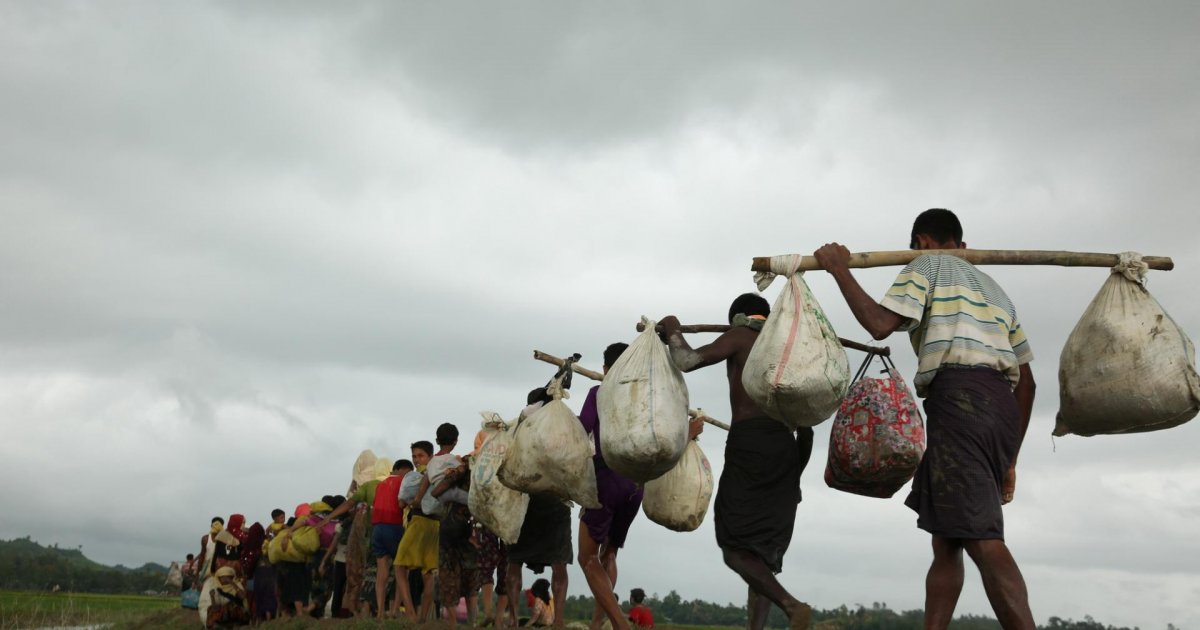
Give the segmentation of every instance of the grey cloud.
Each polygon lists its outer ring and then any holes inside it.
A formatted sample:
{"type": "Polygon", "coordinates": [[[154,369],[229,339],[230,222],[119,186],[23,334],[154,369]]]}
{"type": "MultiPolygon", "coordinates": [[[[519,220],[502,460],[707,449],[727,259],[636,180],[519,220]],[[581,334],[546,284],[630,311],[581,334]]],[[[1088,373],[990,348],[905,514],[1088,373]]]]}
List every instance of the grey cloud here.
{"type": "MultiPolygon", "coordinates": [[[[30,496],[14,484],[0,485],[0,501],[29,506],[0,525],[0,535],[61,542],[108,562],[165,561],[192,550],[212,513],[241,512],[255,518],[344,488],[359,449],[396,457],[443,420],[473,428],[481,408],[514,415],[526,391],[554,371],[530,360],[530,351],[581,352],[594,369],[607,342],[631,339],[638,316],[675,313],[688,322],[720,322],[731,297],[750,289],[750,256],[810,251],[832,239],[858,250],[904,248],[913,213],[930,205],[955,208],[974,247],[1137,251],[1175,256],[1178,270],[1152,274],[1150,289],[1186,331],[1200,330],[1194,283],[1197,190],[1195,6],[1094,4],[912,7],[695,4],[640,6],[357,4],[92,5],[41,3],[3,7],[0,185],[0,346],[6,359],[0,373],[0,477],[64,487],[62,494],[30,496]],[[72,516],[99,497],[127,494],[139,499],[80,528],[72,516]]],[[[1009,510],[1010,538],[1042,615],[1092,614],[1107,623],[1195,625],[1187,600],[1200,580],[1182,561],[1195,546],[1180,528],[1196,517],[1195,422],[1161,434],[1049,440],[1057,403],[1057,352],[1104,277],[1104,270],[997,268],[989,271],[1010,291],[1034,344],[1039,394],[1016,502],[1009,510]],[[1111,604],[1162,594],[1162,611],[1111,604]]],[[[824,607],[867,598],[918,608],[928,543],[898,499],[876,502],[834,493],[820,482],[828,422],[819,431],[785,579],[824,607]]],[[[741,602],[740,584],[719,564],[709,524],[690,536],[673,535],[642,519],[636,525],[622,579],[662,593],[741,602]],[[653,549],[674,572],[633,559],[653,549]]],[[[724,374],[712,368],[688,376],[693,404],[719,416],[729,413],[724,374]]],[[[809,273],[808,280],[842,336],[866,339],[827,276],[809,273]]],[[[857,273],[870,294],[882,293],[895,269],[857,273]]],[[[723,436],[711,429],[701,440],[719,473],[723,436]]],[[[905,337],[889,338],[905,375],[915,368],[905,337]]],[[[961,611],[987,611],[982,590],[968,587],[961,611]]]]}

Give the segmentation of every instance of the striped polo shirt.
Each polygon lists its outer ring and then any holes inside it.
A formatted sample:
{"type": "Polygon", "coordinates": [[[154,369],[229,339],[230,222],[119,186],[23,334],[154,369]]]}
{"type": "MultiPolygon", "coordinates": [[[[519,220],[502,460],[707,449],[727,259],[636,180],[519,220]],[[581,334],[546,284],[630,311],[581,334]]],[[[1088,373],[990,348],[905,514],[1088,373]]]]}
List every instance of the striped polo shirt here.
{"type": "Polygon", "coordinates": [[[1032,361],[1033,355],[1011,302],[1005,293],[993,279],[963,259],[949,255],[922,255],[902,270],[879,304],[907,319],[900,328],[908,332],[918,359],[918,370],[913,382],[919,396],[924,397],[938,371],[947,366],[990,367],[1004,374],[1014,388],[1019,380],[1019,366],[1032,361]]]}

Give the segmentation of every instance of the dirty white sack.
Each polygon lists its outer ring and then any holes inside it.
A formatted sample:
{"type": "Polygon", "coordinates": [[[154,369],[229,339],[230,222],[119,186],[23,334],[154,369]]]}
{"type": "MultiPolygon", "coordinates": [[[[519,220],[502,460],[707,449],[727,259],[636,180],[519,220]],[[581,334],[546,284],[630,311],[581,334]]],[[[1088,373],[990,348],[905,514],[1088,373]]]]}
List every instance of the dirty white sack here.
{"type": "Polygon", "coordinates": [[[644,488],[643,511],[651,521],[675,531],[693,531],[701,525],[709,507],[714,488],[713,474],[709,463],[697,441],[693,440],[688,443],[683,455],[672,469],[660,477],[646,483],[644,488]]]}
{"type": "Polygon", "coordinates": [[[1200,409],[1200,380],[1195,367],[1195,351],[1192,342],[1145,287],[1144,278],[1147,268],[1138,253],[1126,252],[1072,331],[1062,351],[1059,370],[1060,404],[1054,435],[1076,434],[1084,436],[1152,431],[1173,427],[1192,419],[1200,409]]]}
{"type": "Polygon", "coordinates": [[[755,275],[760,290],[765,289],[777,274],[785,276],[788,282],[776,301],[772,311],[753,346],[743,369],[742,383],[751,399],[767,414],[792,429],[820,424],[836,412],[846,394],[851,380],[847,355],[830,323],[798,270],[802,256],[777,256],[771,259],[773,272],[755,275]]]}
{"type": "Polygon", "coordinates": [[[528,495],[505,486],[498,478],[497,473],[512,444],[512,434],[507,425],[493,412],[483,412],[485,440],[471,462],[471,480],[468,503],[472,515],[507,544],[512,544],[518,541],[529,501],[528,495]]]}
{"type": "Polygon", "coordinates": [[[656,322],[643,317],[644,330],[609,369],[597,393],[597,408],[600,425],[600,445],[605,463],[620,475],[637,483],[647,482],[668,472],[676,465],[687,444],[688,422],[688,389],[681,372],[671,360],[666,347],[655,330],[656,322]]]}

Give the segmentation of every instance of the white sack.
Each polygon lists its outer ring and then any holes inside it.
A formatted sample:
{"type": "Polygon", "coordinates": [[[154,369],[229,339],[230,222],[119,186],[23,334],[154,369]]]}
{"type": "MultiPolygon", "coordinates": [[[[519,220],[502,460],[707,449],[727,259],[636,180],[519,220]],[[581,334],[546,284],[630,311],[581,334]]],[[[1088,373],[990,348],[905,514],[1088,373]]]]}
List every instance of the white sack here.
{"type": "Polygon", "coordinates": [[[777,274],[786,276],[788,281],[778,298],[749,355],[743,369],[742,383],[748,395],[765,413],[792,429],[820,424],[836,412],[846,394],[851,380],[847,355],[831,325],[797,269],[801,259],[800,255],[771,258],[773,273],[756,276],[760,290],[765,289],[777,274]]]}
{"type": "Polygon", "coordinates": [[[1127,252],[1086,310],[1065,344],[1060,359],[1060,406],[1054,435],[1076,434],[1084,436],[1152,431],[1176,426],[1193,418],[1200,409],[1200,380],[1195,367],[1195,352],[1192,342],[1149,293],[1142,281],[1147,268],[1139,255],[1127,252]]]}
{"type": "Polygon", "coordinates": [[[688,422],[688,391],[681,372],[672,362],[665,347],[655,330],[656,322],[643,318],[644,330],[609,369],[597,393],[597,407],[600,425],[600,445],[605,463],[620,475],[637,483],[643,483],[661,476],[671,470],[682,455],[687,444],[688,422]]]}
{"type": "Polygon", "coordinates": [[[485,421],[484,430],[487,436],[471,464],[471,480],[468,503],[472,515],[507,544],[517,543],[529,502],[529,495],[509,488],[499,481],[497,473],[507,454],[512,442],[512,433],[503,422],[496,422],[498,414],[484,412],[485,420],[491,416],[496,419],[485,421]]]}
{"type": "Polygon", "coordinates": [[[182,572],[178,562],[173,561],[169,566],[167,576],[164,585],[177,589],[182,589],[182,572]]]}
{"type": "Polygon", "coordinates": [[[565,500],[573,501],[589,509],[599,508],[594,466],[592,460],[592,442],[576,416],[560,398],[566,394],[556,380],[548,389],[554,400],[519,421],[513,432],[512,442],[497,474],[500,481],[511,489],[529,494],[548,493],[565,500]]]}
{"type": "Polygon", "coordinates": [[[674,468],[662,476],[646,483],[644,487],[643,510],[650,520],[674,531],[693,531],[701,525],[707,512],[714,488],[714,480],[710,465],[697,441],[690,441],[682,456],[674,468]]]}

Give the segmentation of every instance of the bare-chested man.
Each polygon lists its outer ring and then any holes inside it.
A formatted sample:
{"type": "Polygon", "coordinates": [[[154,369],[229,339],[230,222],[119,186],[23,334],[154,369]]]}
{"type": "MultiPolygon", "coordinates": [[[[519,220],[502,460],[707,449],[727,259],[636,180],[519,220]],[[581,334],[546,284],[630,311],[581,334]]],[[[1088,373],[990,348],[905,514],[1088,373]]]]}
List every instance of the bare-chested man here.
{"type": "Polygon", "coordinates": [[[756,294],[745,294],[735,299],[729,310],[729,321],[733,328],[708,345],[693,350],[679,331],[679,320],[671,315],[660,321],[660,336],[669,345],[673,362],[685,373],[724,361],[728,377],[732,418],[726,445],[725,461],[714,506],[716,536],[726,564],[749,585],[750,630],[760,630],[765,626],[771,602],[775,603],[787,614],[792,628],[807,628],[811,614],[811,607],[792,596],[774,576],[782,570],[783,558],[791,540],[800,493],[799,480],[812,451],[813,430],[805,428],[794,434],[783,424],[767,416],[747,395],[742,384],[743,367],[770,309],[765,299],[756,294]]]}

